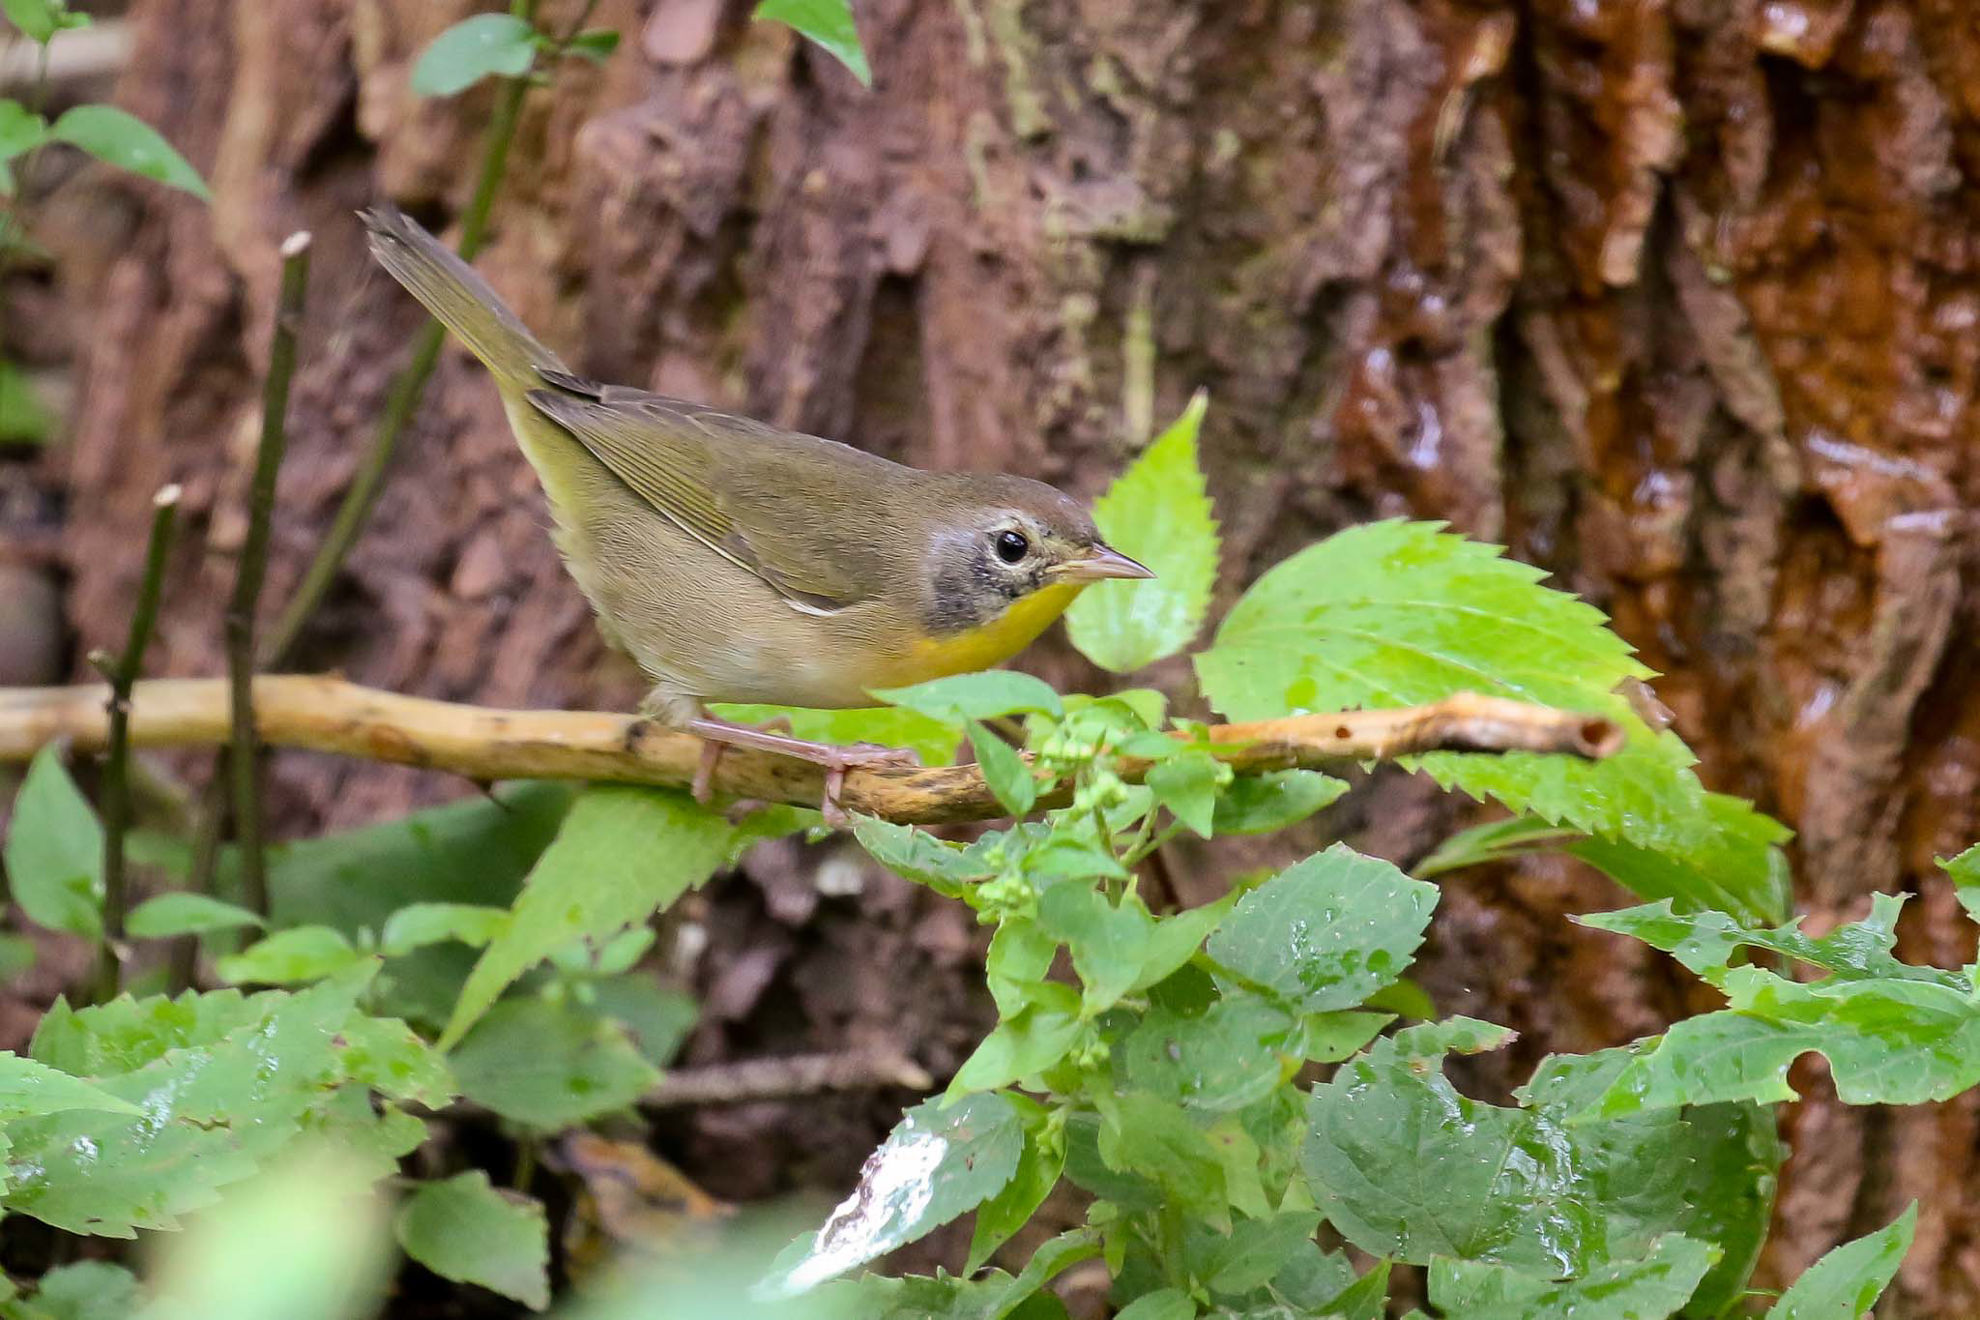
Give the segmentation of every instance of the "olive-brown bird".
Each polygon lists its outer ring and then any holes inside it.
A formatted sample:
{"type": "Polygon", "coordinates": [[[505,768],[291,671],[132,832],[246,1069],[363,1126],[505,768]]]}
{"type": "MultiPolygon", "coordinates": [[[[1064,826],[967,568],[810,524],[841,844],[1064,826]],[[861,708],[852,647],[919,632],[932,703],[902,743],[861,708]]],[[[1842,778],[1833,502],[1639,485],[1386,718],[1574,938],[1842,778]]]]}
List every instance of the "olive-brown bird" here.
{"type": "Polygon", "coordinates": [[[544,487],[556,524],[555,542],[611,642],[630,654],[654,684],[642,711],[708,741],[696,794],[706,797],[708,775],[721,744],[749,746],[815,761],[828,769],[827,814],[837,818],[836,790],[849,766],[913,761],[892,749],[830,746],[715,719],[704,704],[719,701],[818,707],[871,706],[870,691],[995,666],[1029,645],[1092,581],[1153,576],[1148,569],[1104,544],[1083,506],[1047,484],[1015,476],[921,471],[841,444],[636,389],[596,383],[569,372],[466,263],[395,208],[364,211],[373,254],[493,375],[513,431],[544,487]]]}

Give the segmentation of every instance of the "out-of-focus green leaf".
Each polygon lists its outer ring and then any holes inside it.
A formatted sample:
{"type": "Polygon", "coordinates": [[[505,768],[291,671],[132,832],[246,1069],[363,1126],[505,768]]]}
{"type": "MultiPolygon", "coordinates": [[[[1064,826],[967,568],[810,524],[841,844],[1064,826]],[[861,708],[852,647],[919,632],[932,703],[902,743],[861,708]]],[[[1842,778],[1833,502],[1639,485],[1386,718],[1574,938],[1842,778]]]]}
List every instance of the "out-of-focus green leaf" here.
{"type": "Polygon", "coordinates": [[[411,89],[421,97],[451,97],[489,76],[517,77],[529,72],[537,53],[536,32],[526,20],[510,14],[477,14],[452,25],[437,36],[420,55],[411,74],[411,89]]]}
{"type": "Polygon", "coordinates": [[[699,1009],[692,996],[660,984],[652,975],[630,972],[591,980],[586,988],[591,1006],[601,1014],[623,1025],[630,1033],[642,1056],[656,1067],[664,1068],[671,1063],[696,1023],[699,1009]]]}
{"type": "Polygon", "coordinates": [[[196,170],[155,130],[136,117],[113,106],[92,104],[73,107],[56,119],[49,136],[72,145],[102,161],[138,175],[190,193],[204,200],[212,200],[209,189],[196,170]]]}
{"type": "Polygon", "coordinates": [[[1105,542],[1155,571],[1154,580],[1101,581],[1083,591],[1065,615],[1070,639],[1083,654],[1105,669],[1127,674],[1181,650],[1197,636],[1208,608],[1220,551],[1218,529],[1198,457],[1198,436],[1208,397],[1199,391],[1183,414],[1116,480],[1092,508],[1095,522],[1105,542]]]}
{"type": "Polygon", "coordinates": [[[681,793],[601,783],[587,788],[566,817],[555,841],[540,857],[516,903],[510,923],[483,952],[467,982],[440,1042],[442,1050],[457,1042],[504,989],[532,965],[578,939],[605,939],[704,882],[725,859],[735,827],[681,793]]]}
{"type": "Polygon", "coordinates": [[[204,895],[187,892],[168,892],[147,900],[131,911],[127,923],[128,934],[138,938],[165,938],[223,930],[265,926],[265,922],[251,911],[204,895]]]}
{"type": "Polygon", "coordinates": [[[4,859],[11,897],[35,924],[94,939],[101,935],[103,828],[61,763],[59,748],[50,743],[35,755],[16,798],[11,824],[0,855],[4,859]]]}
{"type": "Polygon", "coordinates": [[[817,1232],[799,1239],[779,1260],[762,1287],[770,1296],[795,1296],[910,1242],[980,1204],[1003,1188],[1016,1171],[1024,1139],[1023,1126],[1014,1105],[998,1094],[976,1094],[947,1105],[938,1098],[911,1109],[861,1171],[860,1184],[817,1232]]]}
{"type": "Polygon", "coordinates": [[[758,726],[777,719],[788,719],[793,737],[843,746],[862,743],[913,750],[925,765],[934,766],[953,764],[964,733],[959,722],[938,718],[907,707],[888,706],[834,710],[724,703],[711,706],[711,712],[724,719],[758,726]]]}
{"type": "Polygon", "coordinates": [[[367,960],[367,956],[357,951],[339,931],[326,926],[305,926],[277,932],[236,954],[218,959],[214,968],[221,979],[231,984],[294,985],[329,977],[367,960]]]}
{"type": "Polygon", "coordinates": [[[542,1311],[549,1303],[547,1216],[541,1203],[522,1194],[493,1188],[485,1172],[473,1170],[442,1181],[421,1184],[399,1211],[394,1224],[397,1239],[408,1255],[435,1273],[456,1282],[476,1284],[542,1311]]]}
{"type": "Polygon", "coordinates": [[[1858,1320],[1867,1315],[1889,1284],[1911,1244],[1918,1210],[1913,1202],[1898,1219],[1884,1229],[1832,1249],[1804,1273],[1767,1312],[1767,1320],[1858,1320]]]}
{"type": "Polygon", "coordinates": [[[568,1003],[531,997],[503,1000],[482,1017],[450,1057],[451,1068],[463,1094],[508,1119],[551,1131],[630,1106],[659,1080],[659,1071],[643,1058],[621,1024],[568,1003]]]}
{"type": "Polygon", "coordinates": [[[849,0],[762,0],[753,14],[756,19],[784,22],[839,60],[864,86],[871,87],[872,77],[865,52],[859,38],[849,0]]]}
{"type": "Polygon", "coordinates": [[[612,29],[588,29],[573,36],[566,46],[569,53],[601,65],[616,51],[620,42],[620,33],[612,29]]]}
{"type": "Polygon", "coordinates": [[[1015,671],[991,670],[942,678],[903,688],[874,690],[871,695],[890,705],[919,712],[932,719],[960,726],[969,720],[986,720],[1013,714],[1037,713],[1061,716],[1065,710],[1058,693],[1041,679],[1015,671]]]}
{"type": "Polygon", "coordinates": [[[299,1155],[230,1196],[187,1231],[164,1242],[153,1302],[142,1314],[144,1320],[359,1320],[378,1314],[393,1267],[386,1208],[360,1169],[334,1148],[318,1148],[299,1155]]]}
{"type": "MultiPolygon", "coordinates": [[[[42,400],[29,376],[14,363],[0,358],[0,445],[25,445],[45,443],[55,435],[56,418],[42,400]]],[[[0,160],[0,174],[4,174],[8,166],[0,160]]],[[[8,190],[0,187],[0,196],[8,190]]]]}
{"type": "Polygon", "coordinates": [[[1219,964],[1252,982],[1271,988],[1306,1013],[1351,1007],[1404,973],[1420,943],[1438,895],[1434,886],[1408,878],[1388,862],[1362,855],[1338,844],[1295,865],[1244,896],[1209,940],[1208,952],[1219,964]]]}
{"type": "Polygon", "coordinates": [[[33,113],[20,103],[11,99],[0,98],[0,162],[11,160],[40,145],[47,140],[47,122],[41,115],[33,113]]]}
{"type": "Polygon", "coordinates": [[[38,1281],[31,1304],[9,1303],[0,1306],[0,1314],[11,1320],[128,1320],[140,1311],[138,1280],[126,1268],[103,1261],[82,1261],[48,1270],[38,1281]]]}
{"type": "Polygon", "coordinates": [[[0,12],[27,37],[39,44],[46,45],[56,33],[66,29],[89,26],[89,15],[70,11],[62,0],[0,0],[0,12]]]}
{"type": "Polygon", "coordinates": [[[509,921],[508,909],[476,904],[442,903],[411,903],[395,913],[387,920],[381,939],[381,950],[388,956],[402,955],[431,944],[454,941],[476,948],[484,947],[498,935],[509,921]]]}

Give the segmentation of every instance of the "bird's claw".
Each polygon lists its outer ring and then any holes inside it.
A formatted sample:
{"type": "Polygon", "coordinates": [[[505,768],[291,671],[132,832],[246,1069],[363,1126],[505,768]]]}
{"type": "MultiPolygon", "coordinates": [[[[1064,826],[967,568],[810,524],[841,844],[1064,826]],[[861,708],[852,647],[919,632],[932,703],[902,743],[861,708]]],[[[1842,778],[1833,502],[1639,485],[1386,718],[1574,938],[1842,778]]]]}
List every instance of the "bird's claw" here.
{"type": "Polygon", "coordinates": [[[915,768],[922,764],[920,756],[913,749],[888,747],[868,742],[833,747],[820,760],[826,771],[825,789],[820,810],[825,823],[835,828],[845,828],[851,823],[840,802],[846,772],[851,769],[880,768],[915,768]]]}

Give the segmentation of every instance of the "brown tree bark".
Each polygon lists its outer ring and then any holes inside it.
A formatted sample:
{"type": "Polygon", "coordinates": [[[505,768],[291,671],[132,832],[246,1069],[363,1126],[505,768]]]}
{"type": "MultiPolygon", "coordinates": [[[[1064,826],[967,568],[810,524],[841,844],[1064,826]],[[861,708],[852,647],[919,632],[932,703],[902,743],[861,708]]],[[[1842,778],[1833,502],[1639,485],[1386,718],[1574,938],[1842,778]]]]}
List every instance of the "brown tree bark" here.
{"type": "MultiPolygon", "coordinates": [[[[922,465],[1014,469],[1090,492],[1199,385],[1213,393],[1205,444],[1227,548],[1222,599],[1296,547],[1356,519],[1409,513],[1502,541],[1601,605],[1667,677],[1658,685],[1714,786],[1751,795],[1797,828],[1798,894],[1817,922],[1859,914],[1873,890],[1921,890],[1903,932],[1907,955],[1957,965],[1974,945],[1932,863],[1979,834],[1980,714],[1970,653],[1976,369],[1980,369],[1980,28],[1959,0],[859,0],[876,89],[726,0],[604,0],[596,18],[629,38],[603,72],[571,71],[531,99],[484,270],[574,366],[828,434],[922,465]]],[[[66,488],[70,618],[87,644],[111,639],[132,588],[150,493],[167,478],[185,483],[189,547],[171,585],[159,667],[172,675],[219,673],[219,608],[236,544],[280,239],[308,226],[318,255],[269,595],[293,582],[349,475],[417,319],[409,302],[368,270],[352,209],[382,194],[441,224],[464,202],[489,93],[422,103],[407,91],[409,61],[469,0],[144,0],[123,102],[162,128],[214,181],[214,207],[148,193],[133,229],[79,231],[63,253],[93,312],[66,488]]],[[[543,532],[542,502],[481,376],[452,349],[345,581],[307,639],[304,664],[400,691],[501,704],[629,704],[637,678],[601,647],[543,532]]],[[[961,915],[868,873],[864,900],[820,899],[815,868],[855,868],[852,853],[778,844],[711,900],[704,1056],[894,1040],[939,1073],[984,1026],[968,983],[973,934],[961,915]]],[[[1706,1001],[1665,960],[1563,920],[1620,896],[1561,863],[1449,882],[1421,972],[1441,1007],[1519,1026],[1522,1045],[1470,1075],[1485,1089],[1516,1082],[1542,1051],[1617,1044],[1706,1001]]],[[[1906,1315],[1980,1314],[1979,1108],[1968,1098],[1891,1115],[1803,1104],[1763,1282],[1789,1278],[1823,1249],[1922,1198],[1919,1238],[1893,1296],[1906,1315]]],[[[686,1160],[731,1194],[764,1191],[805,1160],[843,1176],[884,1117],[885,1102],[808,1117],[771,1105],[684,1120],[686,1160]],[[709,1172],[743,1150],[746,1173],[709,1172]]],[[[292,826],[348,824],[454,790],[429,776],[284,756],[277,781],[292,826]]],[[[1393,781],[1337,813],[1359,845],[1408,860],[1462,816],[1421,784],[1393,781]]],[[[1240,854],[1222,846],[1171,860],[1185,894],[1214,893],[1240,854]]],[[[1097,678],[1057,647],[1030,662],[1069,682],[1097,678]]]]}

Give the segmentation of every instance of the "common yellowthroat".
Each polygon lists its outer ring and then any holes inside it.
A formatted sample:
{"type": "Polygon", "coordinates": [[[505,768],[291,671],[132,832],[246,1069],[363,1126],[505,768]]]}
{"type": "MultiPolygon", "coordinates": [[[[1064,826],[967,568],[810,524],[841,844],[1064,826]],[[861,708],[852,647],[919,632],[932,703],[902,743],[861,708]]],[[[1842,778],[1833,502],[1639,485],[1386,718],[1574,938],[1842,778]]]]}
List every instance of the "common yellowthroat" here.
{"type": "Polygon", "coordinates": [[[466,263],[394,207],[363,212],[374,256],[492,373],[512,429],[548,495],[560,551],[610,641],[630,654],[654,685],[641,710],[709,741],[696,791],[705,797],[708,772],[723,743],[807,758],[828,768],[827,815],[837,817],[836,790],[848,766],[911,761],[911,754],[880,748],[831,746],[714,719],[704,703],[726,701],[828,708],[871,705],[870,691],[991,667],[1022,651],[1094,581],[1151,577],[1149,569],[1104,544],[1082,505],[1049,485],[1016,476],[922,471],[834,442],[640,390],[590,381],[568,371],[466,263]]]}

